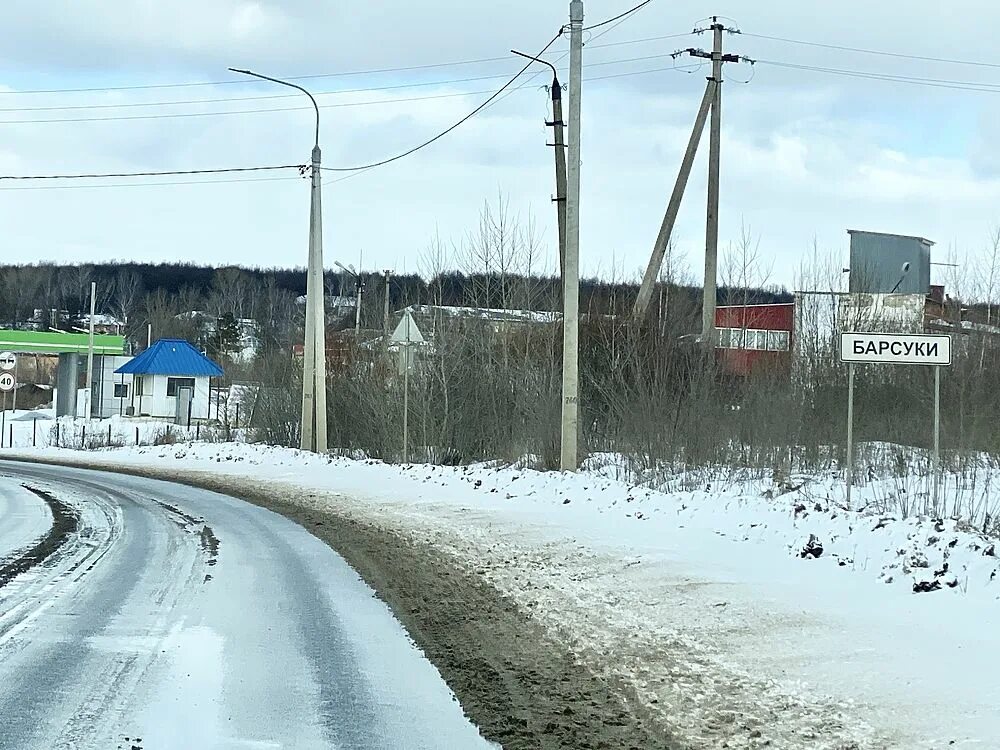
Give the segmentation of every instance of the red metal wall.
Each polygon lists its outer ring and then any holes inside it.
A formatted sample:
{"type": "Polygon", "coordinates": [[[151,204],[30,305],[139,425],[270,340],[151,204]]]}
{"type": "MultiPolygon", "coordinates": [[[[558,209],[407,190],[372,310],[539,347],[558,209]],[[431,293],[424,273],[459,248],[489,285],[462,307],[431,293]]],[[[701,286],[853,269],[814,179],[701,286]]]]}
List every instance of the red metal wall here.
{"type": "Polygon", "coordinates": [[[747,376],[755,372],[759,373],[767,371],[787,372],[790,364],[790,354],[793,335],[794,303],[738,306],[721,306],[716,308],[715,322],[717,328],[749,329],[789,331],[789,351],[770,351],[753,349],[716,348],[716,359],[724,371],[732,375],[747,376]]]}
{"type": "Polygon", "coordinates": [[[794,303],[787,304],[752,305],[744,306],[721,306],[716,308],[715,322],[716,328],[737,328],[793,331],[794,303]]]}

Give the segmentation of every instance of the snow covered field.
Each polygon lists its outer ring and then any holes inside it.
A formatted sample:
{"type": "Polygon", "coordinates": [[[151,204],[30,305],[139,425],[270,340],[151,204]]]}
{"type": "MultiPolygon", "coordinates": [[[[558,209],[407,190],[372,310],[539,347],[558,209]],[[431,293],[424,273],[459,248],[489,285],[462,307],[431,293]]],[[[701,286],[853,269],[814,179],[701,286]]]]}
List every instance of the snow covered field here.
{"type": "Polygon", "coordinates": [[[676,735],[692,748],[1000,748],[1000,584],[994,539],[953,520],[883,514],[891,488],[877,482],[856,490],[854,509],[843,508],[843,488],[835,477],[797,478],[784,486],[733,477],[687,489],[659,491],[617,480],[613,464],[571,476],[512,468],[403,466],[320,457],[259,445],[194,443],[84,452],[51,448],[0,452],[24,455],[231,477],[236,490],[242,482],[295,494],[301,501],[380,523],[436,544],[510,596],[676,735]]]}
{"type": "Polygon", "coordinates": [[[218,426],[181,426],[160,420],[113,417],[106,419],[87,420],[62,417],[56,420],[51,409],[3,411],[0,426],[3,448],[25,448],[40,447],[93,448],[145,445],[161,442],[176,442],[186,440],[217,441],[242,437],[244,430],[233,428],[227,430],[218,426]]]}

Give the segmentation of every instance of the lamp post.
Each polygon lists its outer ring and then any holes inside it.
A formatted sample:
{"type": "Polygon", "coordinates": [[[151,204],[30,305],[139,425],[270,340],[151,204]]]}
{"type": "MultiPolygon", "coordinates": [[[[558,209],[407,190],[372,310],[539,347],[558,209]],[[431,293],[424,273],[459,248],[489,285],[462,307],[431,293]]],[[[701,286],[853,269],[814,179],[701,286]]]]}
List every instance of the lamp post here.
{"type": "Polygon", "coordinates": [[[309,244],[306,300],[302,402],[300,443],[301,449],[319,453],[327,452],[326,373],[325,329],[322,235],[321,170],[321,152],[319,144],[319,108],[312,94],[301,86],[247,70],[230,68],[232,71],[296,89],[309,97],[315,110],[315,137],[311,157],[311,194],[309,244]]]}
{"type": "Polygon", "coordinates": [[[355,270],[353,265],[345,266],[338,261],[334,261],[336,266],[353,277],[355,281],[356,291],[356,316],[355,327],[356,339],[359,339],[360,333],[360,322],[363,286],[360,272],[355,270]]]}

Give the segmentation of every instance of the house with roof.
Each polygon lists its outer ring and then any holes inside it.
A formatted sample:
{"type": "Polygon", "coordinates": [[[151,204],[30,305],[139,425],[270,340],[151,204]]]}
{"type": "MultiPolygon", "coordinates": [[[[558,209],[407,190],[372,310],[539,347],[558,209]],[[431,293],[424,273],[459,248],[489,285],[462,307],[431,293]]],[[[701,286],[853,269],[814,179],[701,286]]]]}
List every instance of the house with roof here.
{"type": "MultiPolygon", "coordinates": [[[[211,401],[212,379],[224,376],[222,368],[183,339],[161,339],[141,353],[113,370],[122,386],[126,386],[126,377],[130,378],[129,387],[119,389],[119,407],[126,403],[125,415],[171,419],[181,423],[211,418],[211,401]]],[[[100,399],[95,402],[103,405],[106,400],[100,399]]]]}

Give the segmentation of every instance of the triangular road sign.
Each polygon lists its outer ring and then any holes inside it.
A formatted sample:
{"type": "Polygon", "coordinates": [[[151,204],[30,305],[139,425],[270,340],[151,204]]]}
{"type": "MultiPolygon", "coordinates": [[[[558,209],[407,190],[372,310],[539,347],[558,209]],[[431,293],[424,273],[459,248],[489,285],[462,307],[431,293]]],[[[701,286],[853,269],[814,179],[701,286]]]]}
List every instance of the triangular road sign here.
{"type": "Polygon", "coordinates": [[[404,312],[403,317],[393,333],[391,337],[391,342],[398,344],[407,344],[424,343],[424,338],[412,317],[410,311],[408,310],[404,312]]]}

